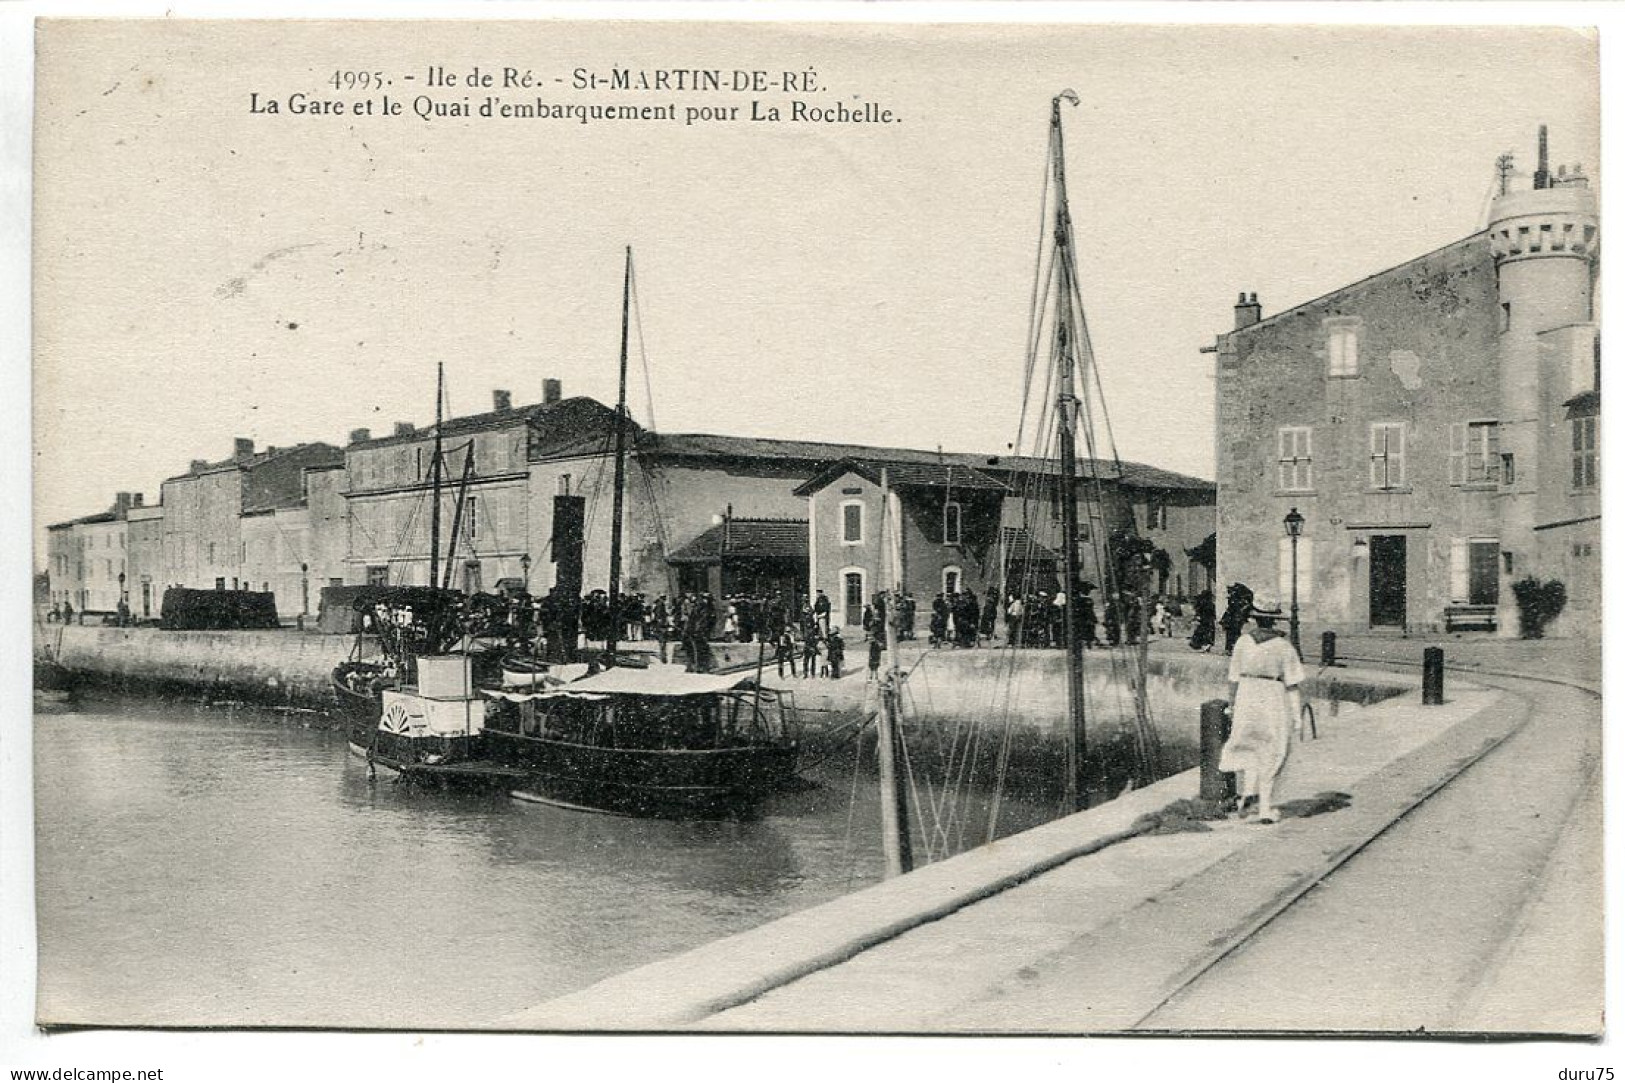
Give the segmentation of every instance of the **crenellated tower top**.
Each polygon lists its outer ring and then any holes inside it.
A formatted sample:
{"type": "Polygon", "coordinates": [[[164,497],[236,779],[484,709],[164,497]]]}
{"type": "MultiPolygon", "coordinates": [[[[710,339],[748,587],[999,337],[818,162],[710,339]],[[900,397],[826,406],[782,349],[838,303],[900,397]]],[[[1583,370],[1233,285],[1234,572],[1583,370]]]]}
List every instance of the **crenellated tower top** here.
{"type": "Polygon", "coordinates": [[[1515,187],[1512,176],[1504,171],[1502,189],[1491,204],[1487,227],[1496,264],[1541,258],[1568,258],[1593,259],[1598,251],[1599,225],[1596,195],[1581,165],[1560,166],[1554,176],[1549,168],[1547,158],[1546,127],[1540,129],[1538,166],[1528,187],[1515,187]]]}

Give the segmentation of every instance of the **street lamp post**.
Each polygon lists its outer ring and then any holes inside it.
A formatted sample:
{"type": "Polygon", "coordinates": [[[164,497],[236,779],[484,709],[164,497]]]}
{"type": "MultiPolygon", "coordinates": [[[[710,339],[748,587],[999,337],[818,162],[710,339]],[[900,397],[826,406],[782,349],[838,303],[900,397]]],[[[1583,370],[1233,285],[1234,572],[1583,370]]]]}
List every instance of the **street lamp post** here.
{"type": "Polygon", "coordinates": [[[127,612],[126,589],[126,573],[121,571],[117,577],[119,588],[118,623],[123,626],[127,612]]]}
{"type": "Polygon", "coordinates": [[[531,558],[528,552],[521,555],[519,561],[522,572],[524,589],[528,594],[529,582],[529,577],[531,565],[531,558]]]}
{"type": "Polygon", "coordinates": [[[1298,575],[1298,543],[1306,520],[1293,506],[1284,518],[1283,523],[1291,544],[1291,587],[1290,638],[1295,651],[1301,656],[1298,575]]]}

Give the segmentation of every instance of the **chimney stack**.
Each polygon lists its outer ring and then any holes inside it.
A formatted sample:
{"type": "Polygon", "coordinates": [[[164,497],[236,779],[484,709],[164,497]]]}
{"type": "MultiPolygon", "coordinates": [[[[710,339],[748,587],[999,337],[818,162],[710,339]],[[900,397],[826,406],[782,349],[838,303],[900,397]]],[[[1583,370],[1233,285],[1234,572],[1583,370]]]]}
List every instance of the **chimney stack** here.
{"type": "Polygon", "coordinates": [[[506,413],[512,409],[512,398],[510,390],[496,389],[492,391],[493,401],[493,410],[498,413],[506,413]]]}
{"type": "Polygon", "coordinates": [[[233,458],[239,462],[252,457],[255,449],[254,442],[251,438],[237,437],[234,441],[234,447],[233,458]]]}
{"type": "Polygon", "coordinates": [[[562,397],[562,385],[560,379],[546,378],[543,382],[543,405],[551,405],[559,402],[562,397]]]}
{"type": "Polygon", "coordinates": [[[207,460],[199,459],[194,459],[190,461],[189,472],[194,474],[202,472],[208,465],[207,460]]]}
{"type": "Polygon", "coordinates": [[[140,492],[137,492],[132,495],[132,507],[137,508],[144,507],[144,494],[140,492]]]}
{"type": "Polygon", "coordinates": [[[133,506],[132,493],[128,492],[119,492],[115,494],[114,512],[117,518],[121,518],[125,517],[129,509],[133,506]]]}
{"type": "Polygon", "coordinates": [[[370,429],[366,428],[357,428],[350,431],[349,438],[349,442],[353,444],[365,442],[371,439],[370,429]]]}
{"type": "Polygon", "coordinates": [[[1235,329],[1239,330],[1253,325],[1259,322],[1261,317],[1261,307],[1255,294],[1240,293],[1235,308],[1235,329]]]}
{"type": "Polygon", "coordinates": [[[408,435],[414,432],[414,427],[411,422],[401,421],[394,422],[394,430],[393,434],[396,436],[408,435]]]}
{"type": "Polygon", "coordinates": [[[1548,135],[1547,126],[1543,124],[1538,127],[1538,162],[1536,171],[1534,175],[1533,187],[1538,190],[1551,188],[1551,180],[1548,165],[1548,135]]]}

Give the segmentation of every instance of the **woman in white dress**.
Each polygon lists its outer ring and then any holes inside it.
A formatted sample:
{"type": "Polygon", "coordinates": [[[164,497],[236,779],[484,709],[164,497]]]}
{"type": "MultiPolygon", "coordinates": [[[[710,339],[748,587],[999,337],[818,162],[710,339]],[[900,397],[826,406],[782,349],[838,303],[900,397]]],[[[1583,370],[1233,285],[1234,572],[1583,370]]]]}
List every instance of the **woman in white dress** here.
{"type": "Polygon", "coordinates": [[[1286,635],[1274,627],[1281,614],[1280,608],[1256,600],[1249,614],[1255,626],[1237,639],[1228,673],[1231,684],[1231,733],[1220,757],[1220,770],[1235,773],[1239,816],[1248,814],[1249,799],[1256,799],[1257,814],[1261,823],[1275,823],[1280,813],[1272,802],[1273,785],[1288,755],[1294,722],[1301,712],[1300,689],[1304,676],[1302,661],[1286,635]]]}

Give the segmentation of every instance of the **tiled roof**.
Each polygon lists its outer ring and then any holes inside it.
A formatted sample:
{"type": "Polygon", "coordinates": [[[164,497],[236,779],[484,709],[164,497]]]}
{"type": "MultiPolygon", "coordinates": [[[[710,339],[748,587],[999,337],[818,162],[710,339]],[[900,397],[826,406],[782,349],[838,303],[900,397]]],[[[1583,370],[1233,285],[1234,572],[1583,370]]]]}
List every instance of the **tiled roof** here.
{"type": "Polygon", "coordinates": [[[88,525],[116,521],[119,517],[115,511],[111,510],[97,513],[80,517],[70,520],[47,525],[47,530],[56,530],[68,528],[78,525],[88,525]]]}
{"type": "MultiPolygon", "coordinates": [[[[612,409],[588,397],[577,396],[549,404],[538,403],[502,410],[446,419],[441,422],[441,433],[443,438],[504,428],[527,423],[543,431],[562,422],[567,423],[579,416],[602,417],[605,428],[613,413],[612,409]]],[[[431,422],[406,433],[384,435],[348,445],[350,450],[367,450],[402,443],[422,441],[433,437],[434,427],[431,422]]]]}
{"type": "Polygon", "coordinates": [[[823,488],[845,473],[856,473],[876,484],[880,483],[884,468],[888,485],[897,488],[926,487],[950,489],[971,489],[1002,492],[1009,491],[1005,483],[974,467],[950,462],[842,459],[829,464],[794,491],[798,495],[808,495],[823,488]]]}
{"type": "Polygon", "coordinates": [[[724,552],[724,541],[728,556],[783,558],[805,560],[809,553],[809,530],[807,520],[735,518],[724,524],[715,525],[668,556],[668,562],[676,564],[689,563],[707,564],[719,562],[724,552]]]}
{"type": "Polygon", "coordinates": [[[212,462],[200,462],[194,467],[164,480],[172,481],[199,476],[234,467],[251,470],[273,463],[295,453],[310,451],[312,462],[305,464],[314,467],[344,466],[343,450],[323,442],[314,442],[277,448],[273,447],[241,459],[229,458],[212,462]]]}
{"type": "MultiPolygon", "coordinates": [[[[726,458],[746,460],[767,459],[811,464],[816,470],[840,460],[885,461],[889,465],[907,463],[932,464],[950,463],[1004,476],[1015,473],[1058,472],[1058,462],[1029,456],[1005,456],[806,441],[689,433],[666,434],[643,433],[638,442],[639,453],[684,458],[726,458]]],[[[1213,490],[1214,482],[1131,461],[1116,462],[1084,459],[1079,462],[1079,476],[1121,480],[1126,484],[1142,488],[1177,490],[1213,490]]]]}
{"type": "Polygon", "coordinates": [[[247,462],[242,498],[242,513],[248,513],[300,506],[305,502],[303,471],[308,467],[330,466],[344,461],[344,450],[325,443],[310,443],[282,449],[253,457],[247,462]]]}

